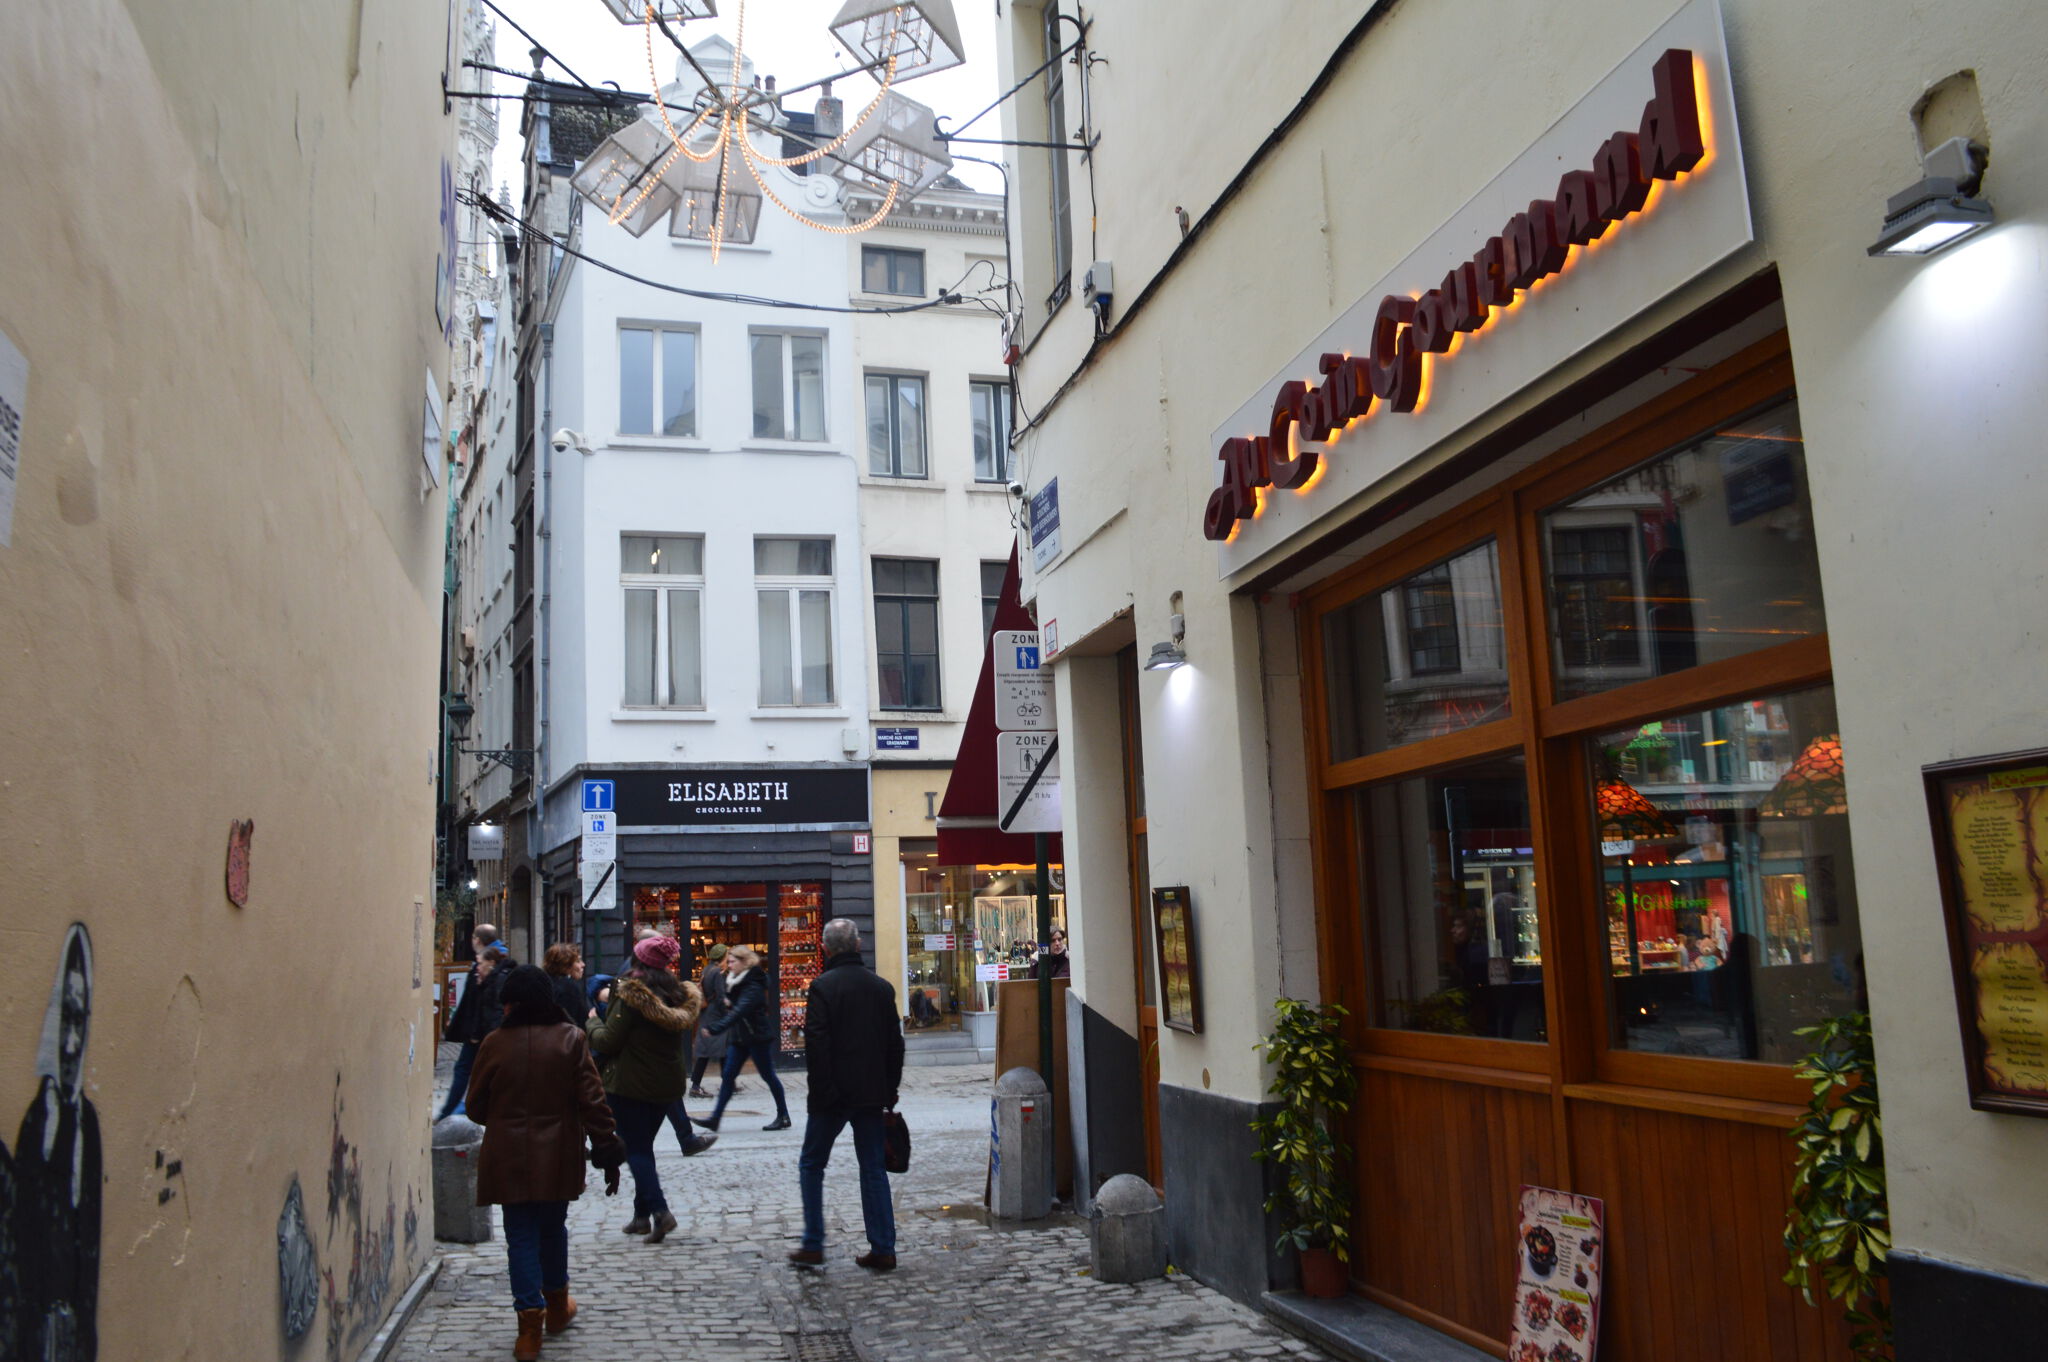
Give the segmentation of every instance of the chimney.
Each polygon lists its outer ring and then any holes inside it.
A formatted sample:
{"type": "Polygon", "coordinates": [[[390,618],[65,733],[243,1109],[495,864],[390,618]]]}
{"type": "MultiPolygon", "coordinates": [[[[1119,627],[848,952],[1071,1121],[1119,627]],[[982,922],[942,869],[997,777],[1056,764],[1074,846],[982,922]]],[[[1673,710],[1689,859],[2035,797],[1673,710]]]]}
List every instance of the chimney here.
{"type": "Polygon", "coordinates": [[[843,101],[832,96],[832,83],[828,80],[822,84],[821,93],[814,107],[814,134],[823,142],[837,137],[843,129],[843,101]]]}

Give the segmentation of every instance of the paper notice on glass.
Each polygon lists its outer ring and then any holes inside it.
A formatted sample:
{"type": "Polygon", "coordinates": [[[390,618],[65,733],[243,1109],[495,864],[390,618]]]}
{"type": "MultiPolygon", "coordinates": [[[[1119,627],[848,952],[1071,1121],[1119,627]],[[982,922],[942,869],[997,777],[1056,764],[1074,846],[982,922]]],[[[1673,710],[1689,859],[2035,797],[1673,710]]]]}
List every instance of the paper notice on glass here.
{"type": "Polygon", "coordinates": [[[977,982],[1004,982],[1010,978],[1010,964],[1004,963],[977,964],[975,976],[977,982]]]}
{"type": "Polygon", "coordinates": [[[11,546],[11,526],[16,493],[20,448],[25,410],[29,369],[26,359],[5,332],[0,332],[0,547],[11,546]]]}
{"type": "Polygon", "coordinates": [[[923,949],[927,951],[947,951],[955,949],[955,937],[951,934],[925,934],[923,949]]]}
{"type": "Polygon", "coordinates": [[[1604,1206],[1600,1199],[1525,1185],[1521,1194],[1517,1241],[1516,1297],[1507,1357],[1510,1362],[1590,1362],[1595,1355],[1604,1253],[1604,1206]]]}

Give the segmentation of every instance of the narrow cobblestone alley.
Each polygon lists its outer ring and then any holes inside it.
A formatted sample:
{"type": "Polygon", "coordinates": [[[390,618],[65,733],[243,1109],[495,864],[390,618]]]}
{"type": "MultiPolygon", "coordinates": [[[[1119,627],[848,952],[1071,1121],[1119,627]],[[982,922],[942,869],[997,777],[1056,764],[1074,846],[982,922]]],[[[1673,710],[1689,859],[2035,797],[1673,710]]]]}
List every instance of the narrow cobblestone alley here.
{"type": "MultiPolygon", "coordinates": [[[[1020,1228],[991,1227],[980,1205],[987,1146],[988,1070],[965,1066],[905,1070],[902,1108],[914,1134],[912,1171],[893,1179],[901,1264],[894,1273],[869,1274],[850,1261],[865,1250],[850,1138],[843,1136],[826,1179],[827,1267],[813,1271],[785,1263],[801,1227],[794,1165],[802,1129],[803,1073],[783,1074],[797,1128],[770,1134],[759,1129],[774,1113],[764,1087],[751,1076],[726,1113],[720,1143],[707,1154],[685,1160],[666,1131],[658,1147],[659,1172],[681,1228],[657,1247],[618,1231],[631,1214],[629,1174],[619,1196],[607,1200],[597,1182],[570,1210],[571,1288],[582,1309],[575,1326],[547,1342],[543,1357],[561,1362],[621,1362],[649,1356],[710,1362],[833,1362],[837,1359],[1152,1359],[1321,1358],[1327,1355],[1205,1286],[1181,1275],[1139,1285],[1110,1285],[1090,1279],[1085,1222],[1065,1215],[1020,1228]]],[[[478,1246],[442,1244],[442,1272],[390,1355],[398,1362],[432,1362],[509,1357],[514,1329],[502,1237],[478,1246]]]]}

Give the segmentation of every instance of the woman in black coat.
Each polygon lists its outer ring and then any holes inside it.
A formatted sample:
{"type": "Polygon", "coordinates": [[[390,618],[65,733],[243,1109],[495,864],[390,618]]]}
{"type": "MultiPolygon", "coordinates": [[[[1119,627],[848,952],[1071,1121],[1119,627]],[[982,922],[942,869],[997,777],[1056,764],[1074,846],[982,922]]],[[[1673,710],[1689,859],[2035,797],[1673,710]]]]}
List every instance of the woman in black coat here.
{"type": "Polygon", "coordinates": [[[555,1002],[562,1009],[565,1019],[581,1028],[592,1010],[582,982],[584,963],[578,947],[571,943],[559,942],[548,947],[544,956],[544,966],[555,1002]]]}
{"type": "Polygon", "coordinates": [[[727,1009],[725,1015],[704,1027],[705,1032],[728,1039],[720,1090],[711,1116],[700,1124],[716,1132],[741,1068],[750,1058],[774,1097],[778,1115],[764,1130],[782,1130],[791,1126],[784,1090],[773,1064],[779,1040],[779,1006],[769,997],[767,982],[757,954],[747,947],[736,947],[728,952],[727,1009]]]}

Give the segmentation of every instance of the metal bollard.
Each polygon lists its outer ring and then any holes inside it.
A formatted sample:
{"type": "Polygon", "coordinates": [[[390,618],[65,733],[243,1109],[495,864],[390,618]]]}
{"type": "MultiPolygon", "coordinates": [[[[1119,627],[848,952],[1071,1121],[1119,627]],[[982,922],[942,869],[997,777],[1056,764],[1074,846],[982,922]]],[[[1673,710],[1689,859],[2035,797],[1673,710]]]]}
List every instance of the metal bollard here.
{"type": "Polygon", "coordinates": [[[478,1158],[483,1138],[483,1128],[457,1113],[435,1124],[432,1135],[432,1165],[434,1208],[434,1237],[439,1240],[468,1243],[484,1242],[492,1238],[492,1208],[476,1204],[478,1158]]]}
{"type": "Polygon", "coordinates": [[[996,1219],[1033,1220],[1045,1217],[1050,1212],[1053,1175],[1052,1134],[1046,1119],[1049,1091],[1037,1071],[1018,1066],[998,1077],[993,1088],[990,1160],[991,1212],[996,1219]]]}
{"type": "Polygon", "coordinates": [[[1089,1226],[1092,1276],[1100,1282],[1129,1283],[1162,1277],[1169,1263],[1163,1202],[1143,1176],[1121,1173],[1107,1181],[1096,1195],[1096,1214],[1089,1226]]]}

